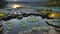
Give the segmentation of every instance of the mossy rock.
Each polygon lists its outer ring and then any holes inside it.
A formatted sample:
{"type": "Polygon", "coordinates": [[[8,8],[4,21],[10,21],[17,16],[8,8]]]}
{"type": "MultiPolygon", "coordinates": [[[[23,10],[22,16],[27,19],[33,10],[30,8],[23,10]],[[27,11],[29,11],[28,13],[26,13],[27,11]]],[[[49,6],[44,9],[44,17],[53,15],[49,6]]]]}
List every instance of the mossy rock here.
{"type": "Polygon", "coordinates": [[[8,24],[8,26],[13,26],[13,24],[8,24]]]}
{"type": "Polygon", "coordinates": [[[50,29],[46,26],[42,26],[42,30],[46,31],[50,29]]]}
{"type": "Polygon", "coordinates": [[[9,30],[13,27],[8,27],[7,30],[9,30]]]}
{"type": "Polygon", "coordinates": [[[9,21],[5,24],[11,24],[13,23],[9,21]]]}
{"type": "Polygon", "coordinates": [[[37,30],[37,27],[32,27],[32,30],[35,31],[37,30]]]}
{"type": "Polygon", "coordinates": [[[14,23],[10,22],[5,23],[9,26],[13,26],[13,24],[14,23]]]}
{"type": "Polygon", "coordinates": [[[53,19],[53,21],[58,21],[56,22],[60,21],[60,19],[53,19]]]}
{"type": "Polygon", "coordinates": [[[60,22],[53,22],[52,25],[59,26],[60,26],[60,22]]]}
{"type": "Polygon", "coordinates": [[[9,30],[6,30],[5,33],[8,34],[9,32],[9,30]]]}
{"type": "Polygon", "coordinates": [[[24,24],[24,22],[20,22],[20,24],[24,24]]]}
{"type": "Polygon", "coordinates": [[[34,17],[29,17],[26,19],[30,22],[38,22],[40,20],[38,18],[34,17]]]}
{"type": "Polygon", "coordinates": [[[20,21],[20,25],[22,25],[26,23],[24,21],[20,21]]]}
{"type": "Polygon", "coordinates": [[[26,24],[23,24],[20,26],[25,27],[26,27],[26,24]]]}
{"type": "Polygon", "coordinates": [[[40,13],[43,14],[47,14],[51,12],[46,10],[45,10],[41,10],[40,13]]]}

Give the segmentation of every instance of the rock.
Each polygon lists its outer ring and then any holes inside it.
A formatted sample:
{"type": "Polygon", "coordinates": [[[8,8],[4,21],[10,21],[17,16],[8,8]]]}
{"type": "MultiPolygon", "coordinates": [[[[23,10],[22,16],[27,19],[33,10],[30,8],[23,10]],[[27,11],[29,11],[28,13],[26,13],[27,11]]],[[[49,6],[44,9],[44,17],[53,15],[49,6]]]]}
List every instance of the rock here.
{"type": "Polygon", "coordinates": [[[43,34],[49,34],[47,32],[43,32],[43,34]]]}
{"type": "Polygon", "coordinates": [[[23,32],[19,32],[18,34],[25,34],[23,32]]]}
{"type": "Polygon", "coordinates": [[[51,30],[47,33],[52,34],[58,34],[55,30],[51,30]]]}

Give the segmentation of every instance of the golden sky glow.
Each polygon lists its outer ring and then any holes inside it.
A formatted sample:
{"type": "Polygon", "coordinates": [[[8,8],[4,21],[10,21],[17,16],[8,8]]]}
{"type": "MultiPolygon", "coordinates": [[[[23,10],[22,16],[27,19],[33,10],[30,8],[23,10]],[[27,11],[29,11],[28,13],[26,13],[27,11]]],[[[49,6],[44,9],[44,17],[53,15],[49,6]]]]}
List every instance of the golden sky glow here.
{"type": "Polygon", "coordinates": [[[15,4],[11,6],[13,7],[11,8],[17,9],[15,8],[21,7],[25,7],[23,5],[15,4]]]}
{"type": "Polygon", "coordinates": [[[16,8],[21,6],[17,4],[15,4],[11,6],[13,7],[11,8],[16,8]]]}

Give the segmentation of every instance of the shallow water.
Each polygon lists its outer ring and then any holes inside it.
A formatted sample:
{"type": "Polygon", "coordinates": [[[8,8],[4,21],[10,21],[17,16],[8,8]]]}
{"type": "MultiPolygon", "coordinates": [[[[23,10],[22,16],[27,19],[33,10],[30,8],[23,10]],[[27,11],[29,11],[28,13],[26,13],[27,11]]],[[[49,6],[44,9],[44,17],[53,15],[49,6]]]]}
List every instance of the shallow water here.
{"type": "MultiPolygon", "coordinates": [[[[27,17],[25,17],[21,20],[23,20],[27,26],[26,27],[22,27],[19,23],[20,23],[20,20],[16,19],[12,19],[8,21],[11,21],[13,24],[14,25],[10,27],[12,27],[10,31],[9,29],[9,34],[18,34],[18,32],[27,30],[33,28],[31,27],[36,27],[35,22],[31,22],[27,21],[27,17]]],[[[49,26],[45,23],[47,22],[39,16],[40,17],[35,17],[40,19],[39,20],[37,23],[39,23],[37,27],[42,26],[49,26]]],[[[6,25],[7,21],[3,21],[3,26],[5,30],[6,30],[8,26],[7,27],[7,23],[6,25]]],[[[42,33],[42,32],[41,31],[41,33],[42,33]]]]}

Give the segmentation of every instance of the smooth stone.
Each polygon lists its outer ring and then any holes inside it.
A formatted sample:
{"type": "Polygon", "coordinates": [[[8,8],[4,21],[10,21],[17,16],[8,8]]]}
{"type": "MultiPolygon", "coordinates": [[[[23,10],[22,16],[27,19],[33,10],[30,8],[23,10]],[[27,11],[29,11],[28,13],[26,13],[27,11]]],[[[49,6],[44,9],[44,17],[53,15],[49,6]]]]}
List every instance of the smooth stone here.
{"type": "Polygon", "coordinates": [[[52,26],[48,26],[51,30],[55,30],[56,29],[52,26]]]}
{"type": "Polygon", "coordinates": [[[0,27],[0,31],[3,31],[3,27],[0,27]]]}
{"type": "Polygon", "coordinates": [[[56,28],[54,29],[58,32],[60,32],[60,28],[56,28]]]}
{"type": "Polygon", "coordinates": [[[29,30],[24,31],[24,34],[31,34],[32,32],[33,31],[29,29],[29,30]]]}
{"type": "Polygon", "coordinates": [[[48,24],[52,24],[53,20],[51,19],[50,19],[46,21],[50,23],[48,24]]]}
{"type": "Polygon", "coordinates": [[[18,34],[25,34],[23,32],[19,32],[18,34]]]}
{"type": "Polygon", "coordinates": [[[41,31],[41,27],[38,27],[38,31],[41,31]]]}
{"type": "Polygon", "coordinates": [[[28,32],[32,32],[31,28],[30,30],[29,28],[28,32]]]}
{"type": "Polygon", "coordinates": [[[47,33],[52,34],[58,34],[55,30],[51,30],[47,33]]]}
{"type": "Polygon", "coordinates": [[[25,32],[24,30],[24,34],[27,34],[28,33],[27,29],[25,32]]]}
{"type": "Polygon", "coordinates": [[[43,34],[49,34],[47,32],[43,32],[43,34]]]}

